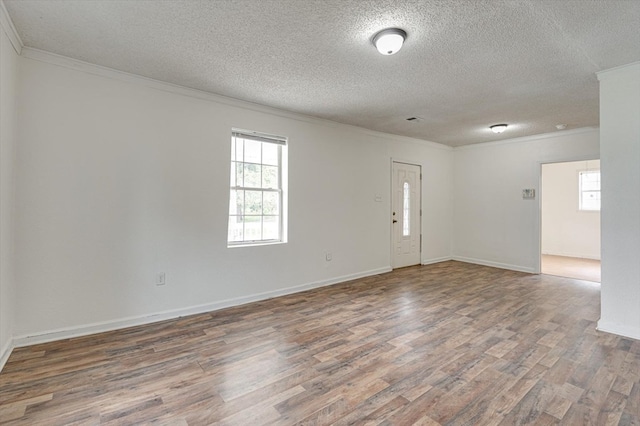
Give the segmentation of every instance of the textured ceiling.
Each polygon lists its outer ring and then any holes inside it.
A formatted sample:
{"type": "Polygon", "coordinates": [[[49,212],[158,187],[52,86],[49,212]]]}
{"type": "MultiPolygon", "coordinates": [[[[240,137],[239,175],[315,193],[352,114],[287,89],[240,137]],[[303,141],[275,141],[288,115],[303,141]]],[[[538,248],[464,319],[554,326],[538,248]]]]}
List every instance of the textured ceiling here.
{"type": "Polygon", "coordinates": [[[362,0],[228,0],[209,1],[81,0],[7,0],[3,1],[25,46],[200,90],[389,133],[419,138],[454,146],[556,131],[556,124],[568,124],[567,129],[599,125],[597,72],[640,60],[640,0],[523,0],[519,1],[477,0],[442,1],[362,0]],[[370,41],[374,33],[390,26],[403,28],[409,36],[402,50],[394,56],[379,55],[370,41]],[[493,135],[487,126],[503,122],[511,125],[503,135],[493,135]],[[405,119],[415,115],[424,120],[410,122],[405,119]]]}

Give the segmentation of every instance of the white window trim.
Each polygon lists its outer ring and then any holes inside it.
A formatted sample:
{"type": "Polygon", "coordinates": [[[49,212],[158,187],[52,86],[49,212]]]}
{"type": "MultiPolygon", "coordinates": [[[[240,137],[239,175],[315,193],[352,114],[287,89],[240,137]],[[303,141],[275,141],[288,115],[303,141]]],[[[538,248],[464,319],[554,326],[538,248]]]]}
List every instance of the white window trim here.
{"type": "MultiPolygon", "coordinates": [[[[236,190],[251,190],[265,192],[274,192],[278,193],[279,210],[278,219],[279,237],[274,239],[230,241],[227,232],[227,248],[233,248],[281,244],[287,242],[286,221],[286,214],[285,210],[287,206],[285,189],[287,182],[286,170],[287,160],[287,138],[285,137],[252,131],[233,128],[231,142],[233,147],[233,140],[237,137],[265,143],[270,143],[278,145],[278,189],[268,188],[240,186],[237,185],[233,186],[229,185],[229,201],[231,204],[231,191],[236,190]]],[[[230,162],[230,167],[237,163],[232,156],[230,162]]],[[[229,222],[232,216],[229,207],[227,217],[229,222]]],[[[259,164],[248,162],[242,161],[243,164],[259,164]]],[[[230,225],[228,221],[227,231],[230,225]]],[[[228,175],[231,176],[231,169],[228,175]]]]}

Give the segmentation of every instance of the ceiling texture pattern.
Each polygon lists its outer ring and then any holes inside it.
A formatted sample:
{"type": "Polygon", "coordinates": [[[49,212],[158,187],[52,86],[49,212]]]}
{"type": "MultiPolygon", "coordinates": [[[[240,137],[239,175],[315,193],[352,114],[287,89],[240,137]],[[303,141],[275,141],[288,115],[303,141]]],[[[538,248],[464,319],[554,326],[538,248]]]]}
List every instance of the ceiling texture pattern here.
{"type": "Polygon", "coordinates": [[[568,129],[599,125],[597,72],[640,60],[640,0],[436,0],[187,0],[3,0],[25,46],[162,81],[225,96],[370,129],[455,146],[553,132],[558,124],[566,124],[568,129]],[[371,41],[375,32],[388,27],[400,27],[409,34],[402,50],[393,56],[379,55],[371,41]],[[511,126],[500,136],[489,131],[488,125],[507,122],[511,126]],[[422,120],[406,121],[415,115],[422,120]]]}

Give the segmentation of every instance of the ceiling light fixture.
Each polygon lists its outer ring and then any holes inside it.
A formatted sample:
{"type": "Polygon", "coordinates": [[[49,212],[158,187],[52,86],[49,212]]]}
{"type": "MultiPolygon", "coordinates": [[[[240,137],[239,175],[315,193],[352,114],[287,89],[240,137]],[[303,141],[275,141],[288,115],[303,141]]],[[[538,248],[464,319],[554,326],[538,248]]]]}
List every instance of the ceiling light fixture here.
{"type": "Polygon", "coordinates": [[[504,132],[508,126],[507,124],[498,124],[490,126],[490,128],[494,133],[498,134],[504,132]]]}
{"type": "Polygon", "coordinates": [[[397,53],[401,48],[408,34],[404,30],[396,28],[390,28],[378,32],[373,38],[373,43],[381,54],[386,55],[391,55],[397,53]]]}

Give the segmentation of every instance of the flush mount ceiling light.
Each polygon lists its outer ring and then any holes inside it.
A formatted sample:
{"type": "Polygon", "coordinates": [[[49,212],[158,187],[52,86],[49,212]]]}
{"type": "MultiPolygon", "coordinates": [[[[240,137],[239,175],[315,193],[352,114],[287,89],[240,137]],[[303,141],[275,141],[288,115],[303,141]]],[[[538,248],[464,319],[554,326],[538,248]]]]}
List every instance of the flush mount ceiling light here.
{"type": "Polygon", "coordinates": [[[373,43],[381,54],[386,55],[391,55],[397,53],[401,48],[408,34],[404,30],[396,28],[390,28],[381,31],[376,34],[373,39],[373,43]]]}
{"type": "Polygon", "coordinates": [[[498,134],[504,132],[508,126],[507,124],[498,124],[490,126],[490,128],[494,133],[498,134]]]}

